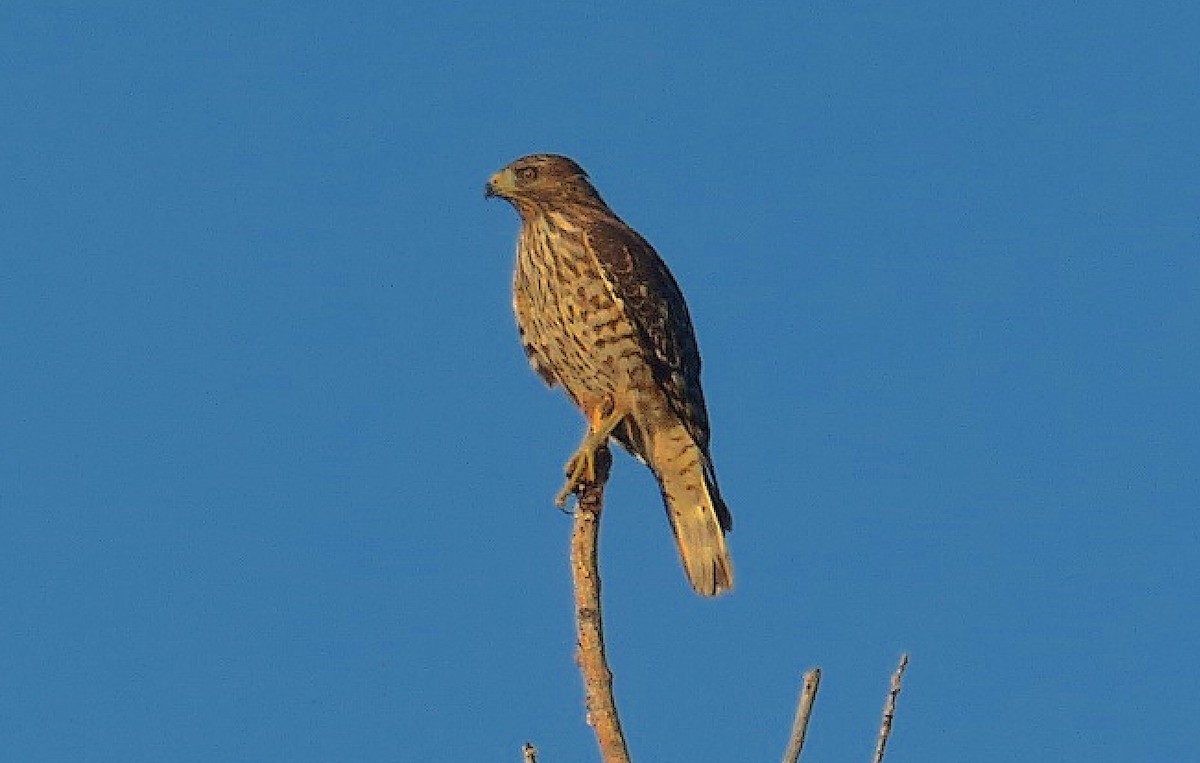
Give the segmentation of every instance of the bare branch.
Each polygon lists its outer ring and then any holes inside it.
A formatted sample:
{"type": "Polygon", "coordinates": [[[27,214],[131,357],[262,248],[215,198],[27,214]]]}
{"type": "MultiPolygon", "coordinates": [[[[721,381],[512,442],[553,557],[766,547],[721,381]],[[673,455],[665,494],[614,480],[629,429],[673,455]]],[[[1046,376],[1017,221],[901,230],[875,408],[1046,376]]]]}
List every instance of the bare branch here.
{"type": "Polygon", "coordinates": [[[619,719],[612,689],[612,674],[607,662],[604,645],[600,593],[601,584],[597,558],[599,524],[603,503],[603,492],[611,464],[611,454],[606,446],[596,450],[595,464],[596,478],[594,482],[583,485],[578,489],[578,503],[574,517],[574,526],[571,543],[571,557],[577,620],[578,648],[577,659],[584,683],[587,719],[595,734],[604,763],[629,763],[629,755],[619,719]]]}
{"type": "Polygon", "coordinates": [[[821,679],[821,671],[819,667],[812,669],[805,673],[803,686],[787,749],[783,758],[783,763],[797,763],[803,748],[807,729],[821,679]]]}
{"type": "Polygon", "coordinates": [[[537,749],[532,743],[526,742],[522,748],[523,756],[523,763],[537,763],[537,749]]]}
{"type": "Polygon", "coordinates": [[[882,763],[886,747],[892,730],[896,707],[896,701],[902,687],[902,679],[909,660],[908,653],[902,655],[897,668],[892,677],[890,689],[885,705],[873,763],[882,763]]]}

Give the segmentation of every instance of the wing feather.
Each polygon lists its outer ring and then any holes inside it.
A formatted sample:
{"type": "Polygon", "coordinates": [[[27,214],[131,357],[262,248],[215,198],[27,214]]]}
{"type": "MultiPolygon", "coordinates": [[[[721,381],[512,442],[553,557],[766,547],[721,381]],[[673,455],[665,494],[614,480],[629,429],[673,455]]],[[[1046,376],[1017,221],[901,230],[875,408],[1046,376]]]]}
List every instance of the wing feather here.
{"type": "Polygon", "coordinates": [[[708,417],[700,380],[701,360],[691,319],[681,290],[665,263],[650,244],[634,230],[616,220],[603,219],[592,222],[585,230],[585,242],[595,255],[616,296],[624,303],[628,316],[635,325],[654,379],[664,393],[673,412],[684,424],[697,445],[708,455],[710,435],[708,417]]]}

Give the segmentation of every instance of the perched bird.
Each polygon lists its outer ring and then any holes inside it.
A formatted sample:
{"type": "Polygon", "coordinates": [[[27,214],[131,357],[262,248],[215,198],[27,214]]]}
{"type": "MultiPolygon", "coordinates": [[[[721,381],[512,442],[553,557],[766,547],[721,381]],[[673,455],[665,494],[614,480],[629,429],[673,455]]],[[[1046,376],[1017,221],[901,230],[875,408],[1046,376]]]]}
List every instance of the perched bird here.
{"type": "Polygon", "coordinates": [[[595,453],[612,438],[649,466],[657,479],[687,577],[699,595],[714,596],[733,588],[732,566],[724,535],[732,526],[732,516],[721,498],[710,454],[710,428],[700,379],[701,361],[687,306],[673,275],[649,243],[608,208],[578,163],[562,155],[540,154],[519,158],[492,176],[485,186],[486,196],[503,198],[515,207],[521,218],[514,279],[514,307],[522,343],[533,368],[549,386],[561,385],[588,420],[587,434],[567,465],[567,481],[555,500],[560,506],[580,486],[595,479],[595,453]]]}

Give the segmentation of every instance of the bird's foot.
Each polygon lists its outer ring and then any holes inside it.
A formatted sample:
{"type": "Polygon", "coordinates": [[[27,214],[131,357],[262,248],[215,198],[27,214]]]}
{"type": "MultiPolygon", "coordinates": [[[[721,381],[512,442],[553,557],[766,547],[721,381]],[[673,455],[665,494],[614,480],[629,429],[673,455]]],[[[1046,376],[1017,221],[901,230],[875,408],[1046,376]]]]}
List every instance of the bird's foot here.
{"type": "Polygon", "coordinates": [[[555,504],[562,509],[572,494],[579,495],[583,488],[596,482],[597,476],[596,464],[598,451],[606,446],[613,431],[627,414],[628,410],[614,410],[616,406],[612,398],[608,396],[601,404],[589,413],[589,429],[580,446],[567,462],[565,470],[567,477],[566,482],[555,498],[555,504]]]}
{"type": "Polygon", "coordinates": [[[604,443],[591,444],[592,436],[588,436],[580,447],[567,462],[565,470],[567,478],[562,488],[555,497],[555,503],[560,509],[564,507],[569,497],[595,480],[595,467],[596,449],[604,443]]]}

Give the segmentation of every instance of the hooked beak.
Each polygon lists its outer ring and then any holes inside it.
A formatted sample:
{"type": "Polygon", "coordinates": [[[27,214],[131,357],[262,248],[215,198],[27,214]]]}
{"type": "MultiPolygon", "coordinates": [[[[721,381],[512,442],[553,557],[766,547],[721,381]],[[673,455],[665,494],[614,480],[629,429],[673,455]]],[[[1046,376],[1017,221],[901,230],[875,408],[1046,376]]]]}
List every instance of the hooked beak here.
{"type": "Polygon", "coordinates": [[[499,197],[504,198],[508,198],[508,193],[513,187],[510,175],[506,170],[502,170],[492,175],[484,186],[485,198],[499,197]]]}

